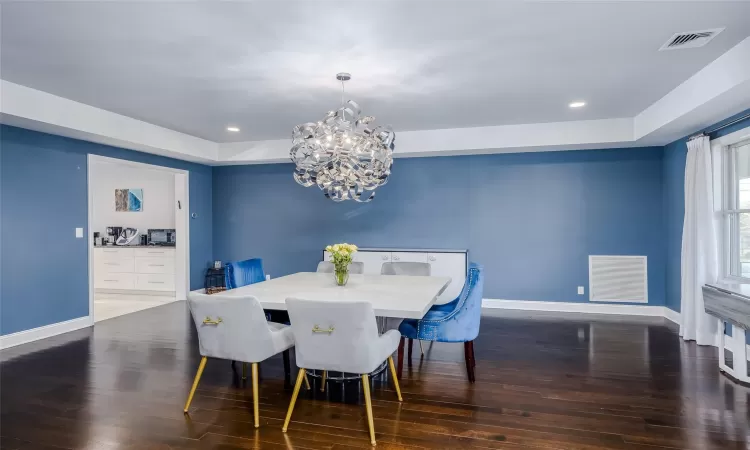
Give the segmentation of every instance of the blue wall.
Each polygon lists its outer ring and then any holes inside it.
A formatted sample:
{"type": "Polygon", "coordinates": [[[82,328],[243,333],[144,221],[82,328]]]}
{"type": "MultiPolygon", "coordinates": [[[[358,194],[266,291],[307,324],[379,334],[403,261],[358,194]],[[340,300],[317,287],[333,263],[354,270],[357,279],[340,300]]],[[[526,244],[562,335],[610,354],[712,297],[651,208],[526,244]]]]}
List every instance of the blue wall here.
{"type": "MultiPolygon", "coordinates": [[[[404,159],[396,160],[389,184],[379,189],[377,199],[371,204],[336,204],[324,198],[318,189],[300,187],[291,179],[291,164],[212,167],[6,126],[0,126],[0,334],[6,334],[88,315],[86,239],[74,239],[72,229],[87,226],[86,153],[190,170],[190,212],[199,216],[190,223],[192,288],[201,287],[205,267],[212,259],[233,260],[256,256],[264,258],[267,273],[277,276],[314,268],[326,243],[348,241],[364,246],[469,248],[473,260],[483,263],[489,273],[484,296],[488,298],[583,302],[589,297],[576,295],[576,285],[588,286],[587,259],[589,254],[646,254],[649,259],[649,303],[680,310],[680,257],[684,194],[685,138],[661,148],[624,149],[404,159]]],[[[750,125],[749,119],[712,135],[718,137],[750,125]]]]}
{"type": "MultiPolygon", "coordinates": [[[[666,306],[676,311],[680,311],[681,297],[681,247],[684,212],[684,179],[687,150],[686,143],[689,135],[664,147],[664,187],[663,191],[664,197],[666,252],[665,280],[666,284],[666,306]]],[[[711,134],[711,138],[717,138],[750,126],[750,118],[711,134]]],[[[750,110],[747,110],[704,129],[709,130],[747,114],[750,110]]],[[[703,130],[697,130],[694,134],[703,130]]]]}
{"type": "Polygon", "coordinates": [[[326,244],[345,241],[362,246],[469,248],[471,259],[484,265],[488,273],[484,297],[501,299],[585,302],[589,297],[576,295],[577,285],[588,286],[588,254],[629,254],[649,256],[649,304],[664,305],[664,234],[662,204],[662,147],[651,148],[397,159],[389,183],[378,190],[377,198],[370,204],[332,203],[316,188],[304,188],[293,182],[291,164],[214,167],[213,185],[214,205],[214,258],[230,260],[263,257],[266,271],[274,276],[314,269],[326,244]]]}
{"type": "Polygon", "coordinates": [[[0,334],[7,334],[88,315],[87,240],[74,238],[74,227],[83,227],[87,235],[87,153],[181,169],[189,171],[190,212],[199,215],[190,221],[190,258],[191,284],[194,289],[202,286],[205,269],[212,259],[212,171],[210,167],[164,157],[6,126],[0,128],[0,247],[1,251],[0,312],[0,334]]]}

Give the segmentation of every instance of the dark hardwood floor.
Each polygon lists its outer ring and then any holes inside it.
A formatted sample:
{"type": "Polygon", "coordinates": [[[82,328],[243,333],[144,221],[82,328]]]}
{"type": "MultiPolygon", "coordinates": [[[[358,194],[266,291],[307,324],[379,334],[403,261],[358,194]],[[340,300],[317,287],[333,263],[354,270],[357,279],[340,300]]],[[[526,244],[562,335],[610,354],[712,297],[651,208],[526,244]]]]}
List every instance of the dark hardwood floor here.
{"type": "MultiPolygon", "coordinates": [[[[750,449],[750,390],[734,384],[718,373],[715,350],[680,341],[675,330],[663,325],[571,320],[484,317],[479,338],[475,342],[476,384],[467,383],[462,344],[427,344],[423,360],[416,342],[412,364],[405,363],[401,384],[404,400],[400,405],[387,378],[373,380],[373,405],[378,448],[452,448],[621,449],[695,448],[750,449]]],[[[0,449],[111,449],[370,448],[364,407],[360,403],[359,386],[330,383],[325,394],[313,380],[313,390],[301,392],[287,435],[280,430],[291,394],[284,386],[281,355],[261,364],[260,405],[261,427],[253,428],[251,388],[234,375],[228,361],[210,359],[188,417],[181,411],[198,364],[197,339],[183,302],[97,323],[94,327],[3,351],[0,372],[0,449]]]]}

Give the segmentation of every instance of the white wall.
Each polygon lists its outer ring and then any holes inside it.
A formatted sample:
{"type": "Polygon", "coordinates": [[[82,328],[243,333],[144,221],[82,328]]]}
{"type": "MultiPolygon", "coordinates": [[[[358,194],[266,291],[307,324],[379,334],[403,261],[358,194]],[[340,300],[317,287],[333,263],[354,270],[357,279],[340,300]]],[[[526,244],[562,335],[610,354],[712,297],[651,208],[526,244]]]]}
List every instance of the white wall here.
{"type": "Polygon", "coordinates": [[[168,172],[135,167],[109,162],[94,162],[91,167],[90,180],[90,185],[93,195],[93,221],[92,232],[98,231],[104,235],[106,226],[117,226],[138,228],[140,234],[145,234],[149,228],[175,228],[175,188],[174,175],[168,172]],[[124,188],[143,188],[143,207],[141,212],[119,212],[115,210],[115,190],[124,188]]]}

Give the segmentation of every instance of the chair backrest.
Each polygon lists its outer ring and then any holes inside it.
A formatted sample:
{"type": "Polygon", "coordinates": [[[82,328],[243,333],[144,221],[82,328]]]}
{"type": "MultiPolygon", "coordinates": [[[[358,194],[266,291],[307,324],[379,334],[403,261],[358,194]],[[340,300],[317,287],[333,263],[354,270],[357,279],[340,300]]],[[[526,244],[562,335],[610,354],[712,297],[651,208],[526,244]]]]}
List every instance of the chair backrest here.
{"type": "Polygon", "coordinates": [[[431,266],[429,263],[411,262],[387,262],[382,264],[381,269],[381,275],[396,275],[419,276],[431,276],[431,266]]]}
{"type": "Polygon", "coordinates": [[[248,362],[259,362],[274,354],[271,331],[265,318],[264,312],[256,297],[222,297],[193,293],[188,293],[188,303],[198,334],[200,354],[204,356],[248,362]]]}
{"type": "Polygon", "coordinates": [[[349,266],[349,273],[352,274],[363,274],[364,272],[364,263],[362,262],[351,262],[349,266]]]}
{"type": "Polygon", "coordinates": [[[363,373],[371,363],[371,347],[379,338],[375,315],[370,303],[366,302],[315,301],[295,298],[287,298],[286,303],[295,340],[295,351],[297,364],[300,368],[338,371],[354,373],[363,373]]]}
{"type": "Polygon", "coordinates": [[[467,277],[463,288],[458,298],[453,317],[450,324],[454,329],[453,332],[457,332],[461,337],[456,340],[463,341],[469,341],[473,340],[478,336],[481,318],[481,309],[483,293],[484,275],[483,267],[476,263],[470,263],[467,277]]]}
{"type": "Polygon", "coordinates": [[[461,295],[465,300],[462,306],[462,313],[469,317],[472,323],[476,323],[476,334],[471,338],[474,339],[478,335],[481,316],[481,311],[483,294],[484,276],[484,270],[482,266],[476,263],[470,263],[468,277],[461,295]]]}
{"type": "Polygon", "coordinates": [[[258,258],[255,258],[242,261],[225,263],[225,283],[227,289],[232,289],[243,286],[260,282],[265,280],[265,276],[262,265],[262,259],[258,258]]]}
{"type": "Polygon", "coordinates": [[[328,261],[322,261],[318,264],[316,272],[321,273],[333,273],[335,269],[335,268],[334,264],[328,261]]]}
{"type": "Polygon", "coordinates": [[[483,268],[475,263],[471,263],[465,283],[459,296],[449,303],[435,306],[431,309],[435,314],[428,313],[424,320],[419,321],[418,330],[419,339],[445,342],[463,342],[472,341],[478,336],[481,318],[481,308],[483,292],[483,268]]]}
{"type": "MultiPolygon", "coordinates": [[[[327,261],[322,261],[318,264],[316,272],[323,273],[333,273],[335,269],[334,263],[327,261]]],[[[363,274],[364,270],[364,263],[360,262],[352,262],[349,266],[349,270],[350,274],[363,274]]]]}

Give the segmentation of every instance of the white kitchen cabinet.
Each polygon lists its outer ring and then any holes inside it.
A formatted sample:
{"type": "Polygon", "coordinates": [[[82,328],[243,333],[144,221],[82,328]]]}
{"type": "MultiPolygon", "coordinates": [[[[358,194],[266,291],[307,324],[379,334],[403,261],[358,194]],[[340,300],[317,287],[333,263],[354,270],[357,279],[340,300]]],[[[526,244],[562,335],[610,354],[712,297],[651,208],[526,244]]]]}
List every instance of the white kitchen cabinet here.
{"type": "Polygon", "coordinates": [[[95,249],[98,260],[119,260],[125,258],[131,258],[135,256],[134,251],[135,249],[130,248],[116,247],[99,247],[95,249]]]}
{"type": "MultiPolygon", "coordinates": [[[[383,262],[425,262],[431,264],[431,274],[435,276],[446,276],[451,278],[451,282],[443,293],[438,298],[435,304],[442,304],[450,302],[457,298],[462,290],[468,269],[468,252],[464,250],[446,250],[398,249],[361,248],[353,255],[353,260],[364,263],[364,274],[380,274],[383,262]]],[[[331,261],[329,252],[324,252],[324,261],[331,261]]]]}
{"type": "Polygon", "coordinates": [[[131,290],[135,288],[135,273],[132,272],[128,273],[105,272],[100,270],[95,270],[95,288],[100,289],[131,290]]]}
{"type": "Polygon", "coordinates": [[[111,257],[95,261],[97,262],[95,269],[102,272],[119,273],[131,273],[135,272],[135,258],[131,257],[124,257],[117,259],[111,257]]]}
{"type": "Polygon", "coordinates": [[[174,274],[143,274],[141,273],[136,275],[135,289],[154,291],[175,291],[175,279],[174,274]]]}
{"type": "Polygon", "coordinates": [[[173,258],[149,256],[147,257],[141,257],[135,258],[135,272],[143,274],[175,274],[175,262],[173,258]]]}
{"type": "Polygon", "coordinates": [[[134,256],[141,258],[146,257],[173,258],[175,254],[175,248],[159,247],[139,247],[134,249],[134,256]]]}
{"type": "Polygon", "coordinates": [[[94,287],[98,290],[102,289],[124,291],[154,291],[175,292],[175,279],[176,253],[174,248],[156,247],[95,247],[94,252],[94,287]]]}

